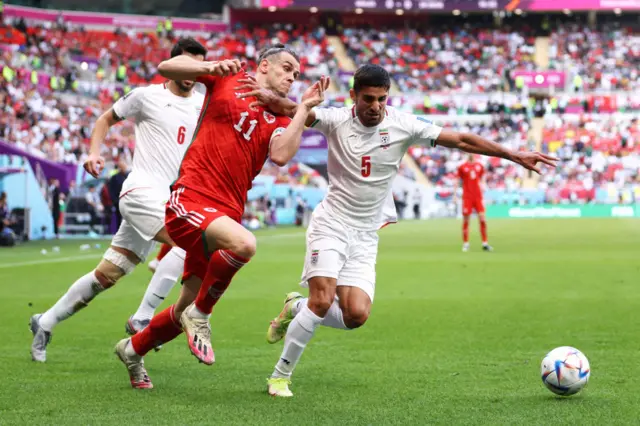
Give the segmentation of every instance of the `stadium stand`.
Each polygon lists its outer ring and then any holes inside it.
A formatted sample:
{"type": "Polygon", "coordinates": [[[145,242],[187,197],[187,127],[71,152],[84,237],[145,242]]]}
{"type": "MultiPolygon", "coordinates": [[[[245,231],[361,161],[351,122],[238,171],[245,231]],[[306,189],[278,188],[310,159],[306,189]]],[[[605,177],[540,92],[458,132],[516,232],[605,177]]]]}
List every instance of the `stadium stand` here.
{"type": "Polygon", "coordinates": [[[516,68],[533,69],[534,38],[524,31],[513,31],[474,27],[461,27],[449,29],[436,26],[421,31],[416,29],[394,30],[381,30],[377,29],[365,30],[351,28],[345,29],[342,39],[347,48],[348,54],[355,59],[358,64],[370,62],[384,66],[394,77],[400,89],[404,92],[416,91],[455,92],[491,92],[505,89],[507,70],[516,68]]]}
{"type": "MultiPolygon", "coordinates": [[[[530,175],[505,161],[493,159],[486,162],[487,203],[596,203],[629,202],[640,197],[640,158],[638,122],[627,114],[639,110],[640,36],[629,27],[612,20],[596,30],[571,21],[558,24],[548,34],[541,30],[541,23],[534,19],[530,25],[506,25],[498,29],[486,21],[470,20],[464,23],[377,30],[346,26],[337,40],[356,66],[370,61],[387,67],[402,95],[393,95],[389,103],[410,112],[438,117],[456,130],[475,132],[516,149],[535,146],[564,160],[558,170],[547,172],[532,188],[530,175]],[[524,91],[514,81],[512,70],[544,71],[543,63],[567,74],[567,85],[552,96],[524,91]],[[530,134],[535,117],[544,117],[544,128],[538,139],[530,134]],[[465,119],[477,115],[478,120],[465,119]]],[[[29,22],[8,19],[0,29],[0,64],[1,138],[34,155],[61,163],[82,164],[87,153],[90,133],[96,118],[117,98],[137,86],[164,81],[155,70],[180,32],[160,31],[137,31],[127,28],[95,29],[58,22],[29,22]]],[[[289,44],[302,53],[302,76],[292,89],[292,96],[298,96],[310,82],[321,75],[331,75],[341,91],[329,94],[329,106],[347,105],[349,84],[336,60],[334,43],[330,43],[324,27],[301,24],[235,24],[227,32],[191,32],[209,48],[209,58],[239,57],[253,69],[259,50],[276,42],[289,44]]],[[[312,208],[321,198],[325,182],[318,172],[298,162],[283,169],[267,164],[250,197],[252,217],[265,224],[277,222],[266,205],[286,207],[288,216],[294,215],[298,198],[312,208]]],[[[412,147],[409,152],[417,167],[403,163],[400,174],[413,182],[421,171],[427,182],[441,193],[449,193],[456,184],[455,171],[462,155],[436,148],[412,147]]],[[[112,128],[103,151],[110,163],[134,155],[133,126],[126,121],[112,128]]]]}

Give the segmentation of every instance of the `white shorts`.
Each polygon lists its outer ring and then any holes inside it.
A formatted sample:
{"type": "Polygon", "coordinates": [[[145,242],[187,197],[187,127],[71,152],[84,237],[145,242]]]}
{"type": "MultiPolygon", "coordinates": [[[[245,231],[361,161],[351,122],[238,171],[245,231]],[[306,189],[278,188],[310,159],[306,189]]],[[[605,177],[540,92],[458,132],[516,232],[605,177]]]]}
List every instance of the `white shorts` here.
{"type": "Polygon", "coordinates": [[[123,248],[132,252],[143,262],[145,261],[151,251],[154,249],[156,242],[152,240],[150,241],[143,238],[129,222],[124,218],[117,232],[114,236],[111,243],[112,246],[123,248]]]}
{"type": "Polygon", "coordinates": [[[170,195],[168,191],[160,190],[156,188],[144,187],[138,187],[121,193],[119,204],[120,211],[123,217],[137,232],[142,237],[147,241],[151,241],[165,225],[165,207],[170,195]]]}
{"type": "Polygon", "coordinates": [[[135,187],[122,193],[120,199],[119,206],[123,219],[121,225],[112,241],[112,245],[132,251],[143,263],[155,246],[155,242],[153,239],[164,226],[165,218],[165,207],[168,197],[168,191],[163,191],[156,188],[146,187],[135,187]]]}
{"type": "Polygon", "coordinates": [[[301,286],[308,287],[308,279],[319,276],[337,279],[337,286],[349,286],[359,288],[365,292],[373,302],[375,290],[375,269],[378,246],[378,236],[377,231],[360,231],[349,228],[336,221],[327,217],[319,206],[314,213],[306,235],[307,246],[301,286]]]}

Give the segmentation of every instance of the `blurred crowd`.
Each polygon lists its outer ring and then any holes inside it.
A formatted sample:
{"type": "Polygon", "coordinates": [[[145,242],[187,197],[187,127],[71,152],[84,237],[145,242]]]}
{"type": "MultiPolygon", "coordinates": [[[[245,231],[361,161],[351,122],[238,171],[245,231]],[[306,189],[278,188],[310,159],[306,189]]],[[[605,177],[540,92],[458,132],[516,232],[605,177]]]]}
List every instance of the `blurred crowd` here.
{"type": "MultiPolygon", "coordinates": [[[[576,116],[568,117],[553,115],[545,118],[541,148],[542,152],[548,153],[561,159],[556,169],[545,168],[543,174],[538,177],[506,160],[494,158],[481,158],[486,170],[485,189],[489,192],[505,194],[534,189],[542,193],[540,197],[534,197],[537,201],[554,204],[563,203],[631,203],[640,200],[640,126],[637,118],[615,116],[585,117],[576,116]],[[534,181],[533,187],[526,185],[534,181]]],[[[458,180],[456,172],[458,167],[466,158],[462,153],[445,149],[414,146],[409,151],[429,181],[441,191],[446,192],[456,187],[458,180]]],[[[528,120],[514,121],[510,119],[497,119],[490,125],[471,125],[467,124],[450,126],[455,130],[474,132],[490,139],[500,141],[511,149],[535,149],[535,142],[527,139],[528,120]]],[[[519,202],[518,198],[490,197],[488,202],[519,202]]]]}
{"type": "MultiPolygon", "coordinates": [[[[404,96],[392,96],[390,104],[416,114],[459,116],[471,114],[493,114],[492,124],[454,124],[456,130],[474,132],[517,149],[534,148],[534,142],[527,139],[531,117],[546,117],[542,149],[559,156],[563,160],[558,170],[547,172],[538,183],[550,203],[565,200],[591,201],[600,199],[599,189],[611,194],[638,187],[638,120],[592,119],[575,122],[564,118],[564,113],[614,113],[640,110],[639,82],[640,58],[640,35],[620,25],[604,26],[597,31],[568,22],[549,30],[549,67],[569,73],[568,92],[538,98],[515,91],[510,71],[516,69],[535,70],[535,32],[526,26],[496,29],[485,23],[409,29],[381,30],[346,28],[341,36],[348,56],[358,65],[369,61],[387,67],[404,96]],[[614,94],[599,95],[574,93],[596,90],[619,91],[614,94]]],[[[0,137],[36,155],[60,162],[81,164],[86,157],[93,123],[112,103],[135,86],[163,81],[155,66],[166,57],[178,33],[160,28],[156,32],[138,33],[125,29],[95,31],[70,26],[61,19],[54,23],[8,22],[0,30],[0,137]]],[[[282,24],[245,26],[237,23],[230,32],[196,35],[197,39],[207,46],[210,58],[240,57],[253,69],[260,50],[275,43],[286,43],[301,53],[302,75],[291,91],[298,96],[310,82],[323,74],[336,77],[340,70],[336,54],[322,27],[282,24]]],[[[410,152],[433,186],[449,186],[455,179],[455,169],[461,158],[459,153],[413,146],[410,152]]],[[[519,190],[531,176],[502,160],[487,160],[487,188],[498,190],[519,190]]],[[[108,161],[130,160],[134,150],[133,125],[126,120],[112,129],[102,150],[108,161]]],[[[267,165],[262,173],[275,177],[275,182],[295,186],[320,185],[317,172],[294,165],[284,169],[267,165]]],[[[350,102],[344,93],[330,96],[329,105],[342,106],[350,102]]],[[[266,200],[255,211],[269,212],[266,200]]],[[[415,172],[404,167],[400,173],[410,176],[415,172]]]]}
{"type": "Polygon", "coordinates": [[[397,30],[370,30],[346,29],[342,37],[348,53],[358,64],[371,62],[384,66],[393,76],[402,92],[419,91],[478,93],[504,90],[507,71],[513,69],[534,69],[533,57],[534,53],[534,37],[527,34],[524,28],[514,31],[467,27],[445,29],[437,27],[422,30],[409,29],[397,30]]]}
{"type": "MultiPolygon", "coordinates": [[[[470,132],[484,137],[488,139],[501,142],[503,146],[513,150],[530,149],[533,142],[528,141],[527,136],[529,129],[529,122],[521,115],[511,115],[507,116],[497,116],[490,124],[480,123],[476,124],[462,123],[451,124],[446,127],[459,132],[470,132]]],[[[435,186],[454,187],[457,181],[457,168],[466,158],[465,154],[459,151],[439,147],[433,148],[421,146],[410,147],[409,152],[430,182],[435,186]]],[[[508,161],[496,158],[485,158],[487,174],[486,184],[488,188],[497,189],[514,189],[519,187],[526,172],[508,161]]]]}
{"type": "Polygon", "coordinates": [[[551,34],[549,50],[550,67],[556,69],[567,71],[570,75],[577,76],[574,85],[577,90],[620,90],[637,91],[640,87],[640,35],[629,28],[608,25],[596,31],[580,24],[571,23],[559,27],[551,34]]]}
{"type": "MultiPolygon", "coordinates": [[[[29,83],[19,80],[10,83],[5,80],[0,80],[0,107],[3,111],[0,115],[0,138],[16,145],[20,148],[34,155],[54,161],[66,163],[83,163],[88,151],[91,132],[95,121],[108,105],[99,101],[81,102],[74,105],[47,91],[40,90],[29,83]]],[[[109,134],[102,152],[109,160],[124,154],[130,159],[134,144],[134,131],[132,122],[125,121],[113,127],[109,134]]]]}

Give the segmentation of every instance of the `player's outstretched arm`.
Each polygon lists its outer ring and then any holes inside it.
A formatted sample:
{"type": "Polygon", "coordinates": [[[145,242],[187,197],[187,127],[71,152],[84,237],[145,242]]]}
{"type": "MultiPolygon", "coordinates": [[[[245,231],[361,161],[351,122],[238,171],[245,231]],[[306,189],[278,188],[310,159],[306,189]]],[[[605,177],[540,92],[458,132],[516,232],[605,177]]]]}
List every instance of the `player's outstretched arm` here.
{"type": "Polygon", "coordinates": [[[119,122],[122,118],[119,118],[112,107],[99,117],[94,126],[91,136],[89,156],[83,166],[86,171],[94,177],[97,178],[104,167],[104,158],[101,157],[100,152],[100,148],[106,137],[110,127],[119,122]]]}
{"type": "Polygon", "coordinates": [[[493,142],[471,133],[460,133],[443,129],[436,140],[436,144],[450,148],[456,148],[466,152],[502,158],[512,161],[524,167],[537,173],[540,173],[540,169],[536,164],[543,163],[552,167],[556,167],[557,158],[537,152],[523,152],[510,150],[497,143],[493,142]]]}
{"type": "Polygon", "coordinates": [[[312,109],[324,101],[324,92],[328,86],[328,78],[322,76],[320,80],[312,85],[303,96],[301,104],[297,106],[295,114],[291,122],[284,132],[272,141],[270,149],[270,160],[280,166],[284,166],[291,160],[299,149],[305,124],[309,122],[309,116],[313,113],[312,109]]]}
{"type": "MultiPolygon", "coordinates": [[[[257,100],[251,103],[249,107],[256,106],[262,106],[277,114],[287,116],[292,118],[296,115],[299,105],[288,98],[283,98],[272,91],[267,89],[261,88],[253,78],[249,77],[238,81],[243,84],[233,89],[240,90],[249,90],[239,95],[239,98],[244,98],[255,97],[257,100]]],[[[316,114],[312,109],[308,114],[305,122],[305,126],[310,126],[316,119],[316,114]]],[[[323,88],[323,92],[327,90],[330,84],[330,78],[323,76],[320,82],[323,88]]],[[[303,99],[307,96],[313,95],[315,83],[309,87],[303,95],[303,99]]]]}
{"type": "Polygon", "coordinates": [[[158,67],[158,72],[164,77],[171,80],[195,80],[199,77],[205,75],[225,76],[231,74],[236,74],[243,67],[243,63],[236,59],[219,61],[199,61],[187,55],[179,55],[168,60],[161,62],[158,67]]]}

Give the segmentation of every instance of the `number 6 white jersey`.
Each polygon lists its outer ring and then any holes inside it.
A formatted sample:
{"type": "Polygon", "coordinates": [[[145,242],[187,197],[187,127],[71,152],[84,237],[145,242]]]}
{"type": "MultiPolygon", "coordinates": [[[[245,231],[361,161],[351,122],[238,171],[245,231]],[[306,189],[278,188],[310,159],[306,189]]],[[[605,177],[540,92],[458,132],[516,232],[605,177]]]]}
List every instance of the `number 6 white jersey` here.
{"type": "Polygon", "coordinates": [[[321,204],[325,212],[351,228],[363,231],[377,230],[386,220],[387,211],[395,211],[391,190],[391,186],[399,168],[401,161],[409,146],[416,144],[427,144],[433,146],[442,129],[422,118],[387,107],[385,119],[376,127],[365,127],[358,119],[354,108],[315,108],[316,120],[310,126],[322,132],[328,138],[328,165],[329,185],[328,192],[321,204]]]}
{"type": "Polygon", "coordinates": [[[170,184],[177,179],[179,166],[193,136],[204,99],[203,95],[193,90],[191,97],[181,97],[172,93],[166,84],[152,85],[135,89],[114,104],[113,109],[117,117],[132,119],[135,123],[135,149],[132,170],[123,186],[122,194],[138,187],[151,187],[160,189],[168,194],[170,184]]]}

